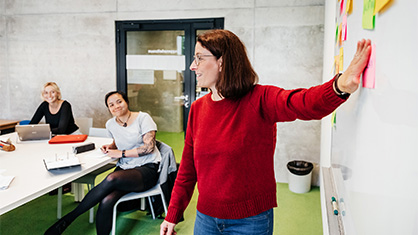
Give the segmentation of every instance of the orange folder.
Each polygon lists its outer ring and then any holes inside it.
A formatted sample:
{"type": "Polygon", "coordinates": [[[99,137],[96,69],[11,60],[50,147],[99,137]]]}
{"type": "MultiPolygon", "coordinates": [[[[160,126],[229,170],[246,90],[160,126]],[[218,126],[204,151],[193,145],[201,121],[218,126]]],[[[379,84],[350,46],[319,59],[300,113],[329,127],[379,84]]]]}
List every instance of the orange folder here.
{"type": "Polygon", "coordinates": [[[72,143],[83,142],[87,139],[88,135],[58,135],[52,138],[47,142],[50,144],[57,144],[72,143]]]}

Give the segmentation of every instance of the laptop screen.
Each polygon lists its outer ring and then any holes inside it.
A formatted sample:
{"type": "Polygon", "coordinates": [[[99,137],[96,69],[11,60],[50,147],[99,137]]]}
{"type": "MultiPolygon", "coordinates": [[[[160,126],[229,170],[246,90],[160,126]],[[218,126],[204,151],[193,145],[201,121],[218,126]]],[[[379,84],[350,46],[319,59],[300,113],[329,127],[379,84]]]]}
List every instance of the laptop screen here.
{"type": "Polygon", "coordinates": [[[15,129],[21,141],[34,140],[47,140],[51,138],[51,134],[50,125],[48,124],[36,124],[34,125],[17,125],[16,124],[15,129]]]}

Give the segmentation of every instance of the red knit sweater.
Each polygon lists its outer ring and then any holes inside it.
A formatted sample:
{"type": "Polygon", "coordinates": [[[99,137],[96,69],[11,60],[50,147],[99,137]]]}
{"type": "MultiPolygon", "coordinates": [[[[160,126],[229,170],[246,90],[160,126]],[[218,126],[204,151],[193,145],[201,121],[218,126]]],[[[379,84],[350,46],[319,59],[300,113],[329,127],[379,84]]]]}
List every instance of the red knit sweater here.
{"type": "Polygon", "coordinates": [[[192,196],[196,182],[198,183],[198,197],[197,210],[202,213],[214,217],[224,219],[239,219],[255,215],[277,206],[276,197],[276,185],[274,173],[274,154],[276,143],[276,122],[292,121],[296,119],[308,120],[319,119],[327,115],[343,103],[344,99],[339,98],[332,89],[333,79],[325,84],[307,89],[286,90],[272,86],[256,85],[252,91],[238,101],[226,99],[219,101],[213,101],[210,94],[198,99],[193,103],[190,111],[184,150],[178,174],[173,190],[166,220],[173,223],[178,223],[192,196]]]}

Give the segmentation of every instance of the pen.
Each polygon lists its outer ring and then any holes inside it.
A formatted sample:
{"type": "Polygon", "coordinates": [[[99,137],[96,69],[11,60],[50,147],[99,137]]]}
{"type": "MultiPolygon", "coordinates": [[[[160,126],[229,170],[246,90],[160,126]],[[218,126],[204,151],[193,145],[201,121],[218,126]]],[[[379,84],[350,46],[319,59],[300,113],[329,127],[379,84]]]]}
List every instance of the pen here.
{"type": "Polygon", "coordinates": [[[341,213],[344,217],[345,215],[345,207],[343,198],[340,199],[340,205],[341,213]]]}
{"type": "Polygon", "coordinates": [[[332,201],[333,211],[335,215],[338,215],[338,207],[337,202],[335,198],[336,197],[332,197],[332,201]]]}

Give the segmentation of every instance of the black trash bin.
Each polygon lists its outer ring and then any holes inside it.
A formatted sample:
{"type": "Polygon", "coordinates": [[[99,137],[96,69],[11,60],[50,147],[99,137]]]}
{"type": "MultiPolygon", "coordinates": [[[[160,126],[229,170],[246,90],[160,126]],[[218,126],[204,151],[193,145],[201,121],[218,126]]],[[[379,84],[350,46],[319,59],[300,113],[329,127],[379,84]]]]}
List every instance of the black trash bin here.
{"type": "Polygon", "coordinates": [[[312,175],[313,165],[312,163],[300,160],[296,160],[288,162],[287,167],[289,171],[289,190],[296,193],[305,193],[310,191],[312,175]]]}

